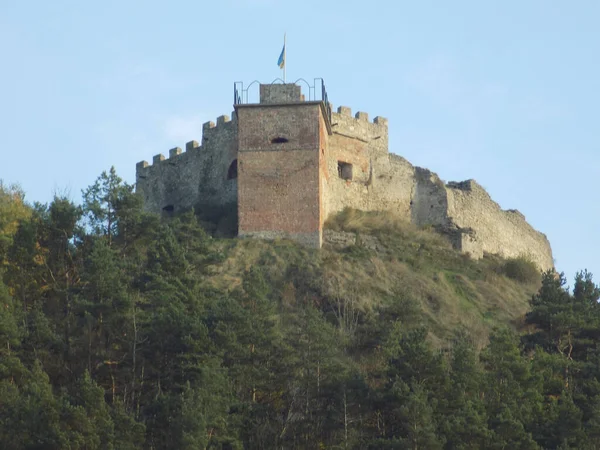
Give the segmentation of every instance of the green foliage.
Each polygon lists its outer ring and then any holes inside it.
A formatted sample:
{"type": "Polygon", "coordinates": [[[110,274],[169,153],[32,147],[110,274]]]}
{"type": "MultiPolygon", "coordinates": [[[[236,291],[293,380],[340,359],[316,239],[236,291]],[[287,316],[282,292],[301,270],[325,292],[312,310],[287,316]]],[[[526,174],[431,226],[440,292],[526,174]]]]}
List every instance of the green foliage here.
{"type": "Polygon", "coordinates": [[[216,237],[224,237],[229,238],[237,236],[238,226],[238,218],[237,203],[232,203],[220,207],[216,207],[211,205],[201,204],[196,205],[195,213],[203,227],[212,235],[216,237]]]}
{"type": "Polygon", "coordinates": [[[12,243],[12,239],[19,225],[20,221],[25,220],[31,216],[32,210],[25,202],[25,195],[19,186],[13,185],[6,186],[0,179],[0,263],[2,263],[6,252],[12,243]]]}
{"type": "Polygon", "coordinates": [[[517,275],[502,271],[515,262],[487,258],[475,262],[456,253],[439,235],[399,222],[388,215],[347,210],[328,224],[335,229],[359,234],[358,245],[345,250],[332,248],[315,251],[287,241],[223,240],[228,221],[215,213],[224,222],[207,228],[210,211],[189,212],[167,220],[144,213],[139,199],[112,169],[85,192],[82,208],[65,198],[56,198],[48,205],[7,205],[23,197],[0,196],[0,237],[4,235],[0,273],[0,449],[240,449],[244,448],[433,449],[481,449],[600,448],[600,290],[588,272],[578,273],[571,293],[563,276],[548,271],[535,293],[533,276],[519,277],[526,264],[516,260],[517,275]],[[523,336],[511,327],[527,310],[523,336]]]}
{"type": "Polygon", "coordinates": [[[131,210],[139,210],[141,206],[141,199],[133,194],[134,186],[126,184],[116,173],[115,167],[111,167],[108,172],[104,171],[92,186],[83,191],[83,210],[89,226],[94,234],[106,237],[110,245],[115,236],[119,233],[125,239],[128,229],[135,225],[136,219],[135,215],[131,214],[131,210]]]}
{"type": "Polygon", "coordinates": [[[540,277],[540,272],[535,263],[529,258],[525,256],[521,256],[519,257],[507,259],[502,269],[504,274],[508,277],[521,283],[525,283],[534,284],[539,283],[540,277]]]}

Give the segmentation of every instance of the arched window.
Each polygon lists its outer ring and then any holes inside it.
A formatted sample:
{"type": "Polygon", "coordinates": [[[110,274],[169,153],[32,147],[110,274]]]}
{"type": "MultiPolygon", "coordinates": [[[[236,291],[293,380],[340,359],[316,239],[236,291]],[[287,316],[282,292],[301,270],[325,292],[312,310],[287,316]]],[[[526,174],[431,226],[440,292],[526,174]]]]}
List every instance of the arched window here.
{"type": "Polygon", "coordinates": [[[228,180],[237,178],[238,174],[237,167],[237,159],[234,159],[230,165],[228,170],[227,177],[228,180]]]}

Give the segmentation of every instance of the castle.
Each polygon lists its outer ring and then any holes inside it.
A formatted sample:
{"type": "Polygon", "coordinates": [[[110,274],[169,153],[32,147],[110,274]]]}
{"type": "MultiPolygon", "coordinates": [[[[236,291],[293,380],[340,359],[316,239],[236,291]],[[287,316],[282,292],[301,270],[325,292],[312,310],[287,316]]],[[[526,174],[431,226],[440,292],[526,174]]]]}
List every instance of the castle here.
{"type": "Polygon", "coordinates": [[[238,205],[238,235],[268,239],[286,237],[314,247],[321,247],[323,240],[323,225],[328,217],[348,207],[364,210],[388,210],[418,225],[431,225],[449,237],[455,248],[478,259],[486,252],[508,257],[527,255],[543,270],[553,267],[551,247],[545,235],[532,228],[518,211],[501,209],[475,180],[444,183],[435,173],[412,165],[403,158],[388,151],[388,120],[377,116],[371,122],[366,112],[357,112],[353,117],[350,108],[342,106],[333,113],[322,80],[316,78],[313,86],[307,83],[309,98],[305,98],[299,84],[261,84],[259,102],[248,102],[249,89],[238,83],[234,89],[234,111],[231,118],[224,115],[202,125],[202,145],[195,141],[187,142],[185,153],[179,148],[170,149],[168,159],[161,154],[154,156],[152,166],[143,160],[136,166],[136,189],[143,197],[146,210],[168,214],[193,207],[238,205]]]}

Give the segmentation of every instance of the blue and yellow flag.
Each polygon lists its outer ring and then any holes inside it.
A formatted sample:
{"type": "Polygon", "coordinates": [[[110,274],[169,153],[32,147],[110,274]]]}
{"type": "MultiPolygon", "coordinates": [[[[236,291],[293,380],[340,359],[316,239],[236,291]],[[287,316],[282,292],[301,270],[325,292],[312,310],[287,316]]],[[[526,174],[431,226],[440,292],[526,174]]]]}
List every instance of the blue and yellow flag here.
{"type": "Polygon", "coordinates": [[[283,69],[285,66],[285,42],[284,45],[278,60],[278,64],[279,68],[283,69]]]}

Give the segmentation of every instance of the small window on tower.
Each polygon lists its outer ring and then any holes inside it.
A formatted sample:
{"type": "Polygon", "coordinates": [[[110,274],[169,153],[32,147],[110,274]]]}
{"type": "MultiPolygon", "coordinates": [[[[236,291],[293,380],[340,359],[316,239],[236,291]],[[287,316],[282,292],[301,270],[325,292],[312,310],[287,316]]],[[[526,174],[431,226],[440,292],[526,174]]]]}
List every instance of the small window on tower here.
{"type": "Polygon", "coordinates": [[[341,179],[348,180],[352,180],[352,164],[340,161],[338,161],[338,175],[341,179]]]}
{"type": "Polygon", "coordinates": [[[237,159],[234,159],[230,166],[228,170],[227,177],[228,180],[237,178],[238,174],[237,165],[237,159]]]}
{"type": "Polygon", "coordinates": [[[277,137],[276,137],[271,140],[271,143],[275,144],[286,143],[290,141],[286,138],[281,136],[277,137]]]}

